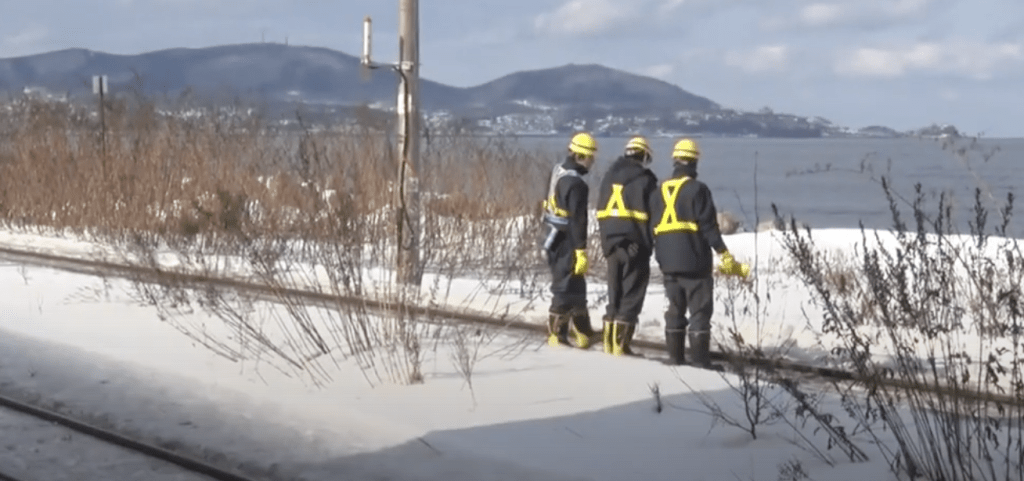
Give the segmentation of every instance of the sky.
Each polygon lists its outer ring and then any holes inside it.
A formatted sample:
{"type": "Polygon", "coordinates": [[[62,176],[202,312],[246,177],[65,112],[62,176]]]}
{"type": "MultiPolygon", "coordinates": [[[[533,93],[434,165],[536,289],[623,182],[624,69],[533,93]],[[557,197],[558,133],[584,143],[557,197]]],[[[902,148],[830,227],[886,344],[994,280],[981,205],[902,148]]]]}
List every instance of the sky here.
{"type": "MultiPolygon", "coordinates": [[[[822,117],[851,128],[882,124],[902,131],[949,122],[966,134],[990,137],[1024,137],[1024,98],[1017,89],[1024,77],[1024,3],[1014,0],[639,0],[628,2],[609,0],[481,0],[473,1],[439,0],[420,2],[422,76],[454,86],[474,86],[517,71],[591,63],[656,77],[730,108],[752,112],[767,107],[779,112],[822,117]]],[[[177,47],[198,47],[263,41],[325,47],[357,55],[361,50],[361,19],[370,15],[374,23],[374,50],[377,61],[390,62],[396,59],[398,0],[90,0],[71,2],[52,0],[2,0],[5,21],[0,26],[0,59],[69,48],[82,48],[124,55],[177,47]]]]}
{"type": "MultiPolygon", "coordinates": [[[[494,331],[468,338],[462,351],[450,336],[423,343],[423,383],[407,385],[375,377],[333,348],[330,355],[306,358],[308,370],[297,371],[238,335],[240,331],[199,309],[167,317],[140,301],[134,286],[128,282],[0,259],[0,396],[45,400],[80,419],[96,420],[150,442],[157,438],[187,449],[218,449],[227,463],[273,468],[288,479],[406,479],[424,481],[499,481],[738,479],[744,480],[813,479],[820,481],[895,479],[875,444],[894,442],[882,431],[877,439],[855,428],[835,396],[806,383],[802,389],[820,397],[816,408],[844,425],[869,460],[855,463],[833,448],[817,424],[795,418],[795,406],[771,387],[764,393],[785,417],[757,425],[757,439],[743,429],[744,410],[734,375],[634,358],[617,358],[598,351],[547,347],[540,336],[494,331]],[[472,353],[471,377],[459,369],[458,353],[472,353]],[[798,467],[808,478],[779,475],[787,467],[798,467]],[[234,353],[228,356],[203,347],[196,339],[234,353]]],[[[752,262],[761,287],[772,289],[764,307],[729,316],[722,282],[716,297],[715,343],[731,325],[747,340],[759,338],[766,352],[785,343],[788,357],[807,360],[823,355],[830,345],[805,289],[792,278],[776,233],[726,235],[726,240],[739,262],[752,262]]],[[[140,460],[69,441],[81,437],[0,411],[0,473],[64,480],[71,469],[78,479],[126,479],[139,477],[140,460]]],[[[437,303],[507,313],[543,323],[546,301],[527,303],[512,290],[481,289],[480,279],[456,279],[437,303]]],[[[54,237],[0,228],[0,247],[73,257],[116,259],[117,248],[64,235],[54,237]]],[[[259,300],[248,305],[259,333],[295,359],[301,348],[284,340],[278,321],[288,316],[285,308],[259,300]]],[[[665,290],[652,282],[641,318],[641,339],[661,340],[665,290]]],[[[815,246],[848,253],[858,235],[848,229],[817,230],[815,246]]],[[[598,299],[605,286],[591,281],[588,298],[598,299]]],[[[174,268],[174,254],[156,256],[165,268],[174,268]]],[[[384,363],[388,355],[379,350],[375,362],[384,363]]],[[[893,239],[881,231],[882,246],[893,239]]],[[[423,285],[434,283],[429,273],[423,285]]]]}

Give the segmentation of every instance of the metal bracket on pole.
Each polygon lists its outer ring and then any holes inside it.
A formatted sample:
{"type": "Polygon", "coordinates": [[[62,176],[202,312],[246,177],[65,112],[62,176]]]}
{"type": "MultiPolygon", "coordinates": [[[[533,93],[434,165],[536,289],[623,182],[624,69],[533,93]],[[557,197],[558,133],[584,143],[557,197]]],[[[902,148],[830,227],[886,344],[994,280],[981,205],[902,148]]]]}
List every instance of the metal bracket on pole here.
{"type": "Polygon", "coordinates": [[[405,61],[390,63],[373,62],[372,57],[372,18],[368,16],[364,18],[363,37],[363,49],[360,61],[361,66],[373,70],[381,68],[389,68],[400,74],[412,71],[416,65],[411,61],[405,61]]]}
{"type": "Polygon", "coordinates": [[[363,49],[360,61],[361,66],[372,70],[384,67],[396,68],[396,64],[379,63],[372,61],[372,21],[371,17],[367,16],[364,18],[363,35],[363,49]]]}

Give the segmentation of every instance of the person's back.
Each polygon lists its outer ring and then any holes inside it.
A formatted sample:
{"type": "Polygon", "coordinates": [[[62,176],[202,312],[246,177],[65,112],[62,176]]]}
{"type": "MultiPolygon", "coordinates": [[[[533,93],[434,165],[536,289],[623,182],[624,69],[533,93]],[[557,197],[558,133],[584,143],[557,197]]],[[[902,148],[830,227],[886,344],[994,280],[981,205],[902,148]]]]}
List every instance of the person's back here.
{"type": "Polygon", "coordinates": [[[655,255],[664,276],[665,293],[670,305],[665,313],[665,336],[670,364],[683,364],[685,344],[688,335],[691,345],[692,364],[702,367],[710,367],[710,331],[714,305],[713,250],[722,256],[721,268],[722,273],[746,276],[749,272],[748,265],[736,263],[726,246],[717,223],[717,212],[710,189],[697,178],[697,167],[700,151],[695,141],[683,139],[676,143],[673,153],[674,169],[672,177],[662,182],[659,189],[651,198],[651,228],[655,246],[655,255]]]}
{"type": "Polygon", "coordinates": [[[709,188],[702,181],[697,180],[696,163],[677,162],[671,177],[661,183],[659,190],[651,198],[652,233],[657,239],[655,250],[656,258],[663,273],[684,275],[692,277],[711,276],[713,268],[712,250],[719,252],[727,250],[717,223],[717,211],[709,188]]]}
{"type": "Polygon", "coordinates": [[[629,157],[624,156],[617,159],[603,177],[598,196],[598,205],[601,209],[597,214],[601,234],[602,250],[605,256],[609,256],[614,248],[625,243],[637,244],[640,249],[649,253],[653,250],[653,243],[648,226],[649,216],[649,198],[657,187],[657,179],[651,171],[639,162],[629,157]]]}
{"type": "Polygon", "coordinates": [[[632,355],[630,346],[643,307],[650,275],[650,258],[653,246],[649,225],[650,218],[649,205],[650,194],[657,188],[657,179],[647,167],[652,160],[652,152],[645,138],[635,137],[627,142],[623,155],[614,162],[602,180],[598,196],[598,210],[597,215],[602,245],[602,252],[607,262],[608,305],[603,321],[604,352],[616,355],[632,355]]]}
{"type": "Polygon", "coordinates": [[[562,235],[553,240],[549,247],[552,251],[561,249],[562,253],[575,251],[577,249],[585,249],[587,232],[587,204],[589,196],[589,186],[581,177],[587,173],[586,169],[578,164],[570,157],[555,165],[551,173],[549,184],[549,194],[545,204],[546,208],[545,216],[548,223],[552,225],[557,225],[562,235]]]}
{"type": "Polygon", "coordinates": [[[552,276],[551,286],[552,300],[549,309],[549,345],[569,344],[570,331],[577,347],[588,349],[593,332],[587,308],[585,275],[589,267],[586,253],[588,186],[582,178],[593,164],[597,146],[593,137],[585,133],[577,133],[570,142],[568,155],[564,162],[555,166],[548,182],[548,192],[544,204],[544,220],[550,229],[544,246],[552,276]]]}

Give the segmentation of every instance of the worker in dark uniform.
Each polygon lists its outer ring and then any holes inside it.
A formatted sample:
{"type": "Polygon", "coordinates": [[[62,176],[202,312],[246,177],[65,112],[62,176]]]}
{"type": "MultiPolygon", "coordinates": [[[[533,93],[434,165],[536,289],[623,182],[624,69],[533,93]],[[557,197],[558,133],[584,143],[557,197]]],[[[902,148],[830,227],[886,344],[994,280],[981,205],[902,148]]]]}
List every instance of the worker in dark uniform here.
{"type": "Polygon", "coordinates": [[[717,222],[717,211],[709,187],[697,179],[697,165],[700,155],[698,145],[690,139],[682,139],[675,144],[673,154],[674,170],[671,178],[662,182],[659,189],[651,198],[651,225],[655,248],[655,255],[664,276],[664,284],[669,306],[665,314],[665,333],[670,365],[685,364],[684,350],[687,333],[691,344],[691,364],[699,367],[719,369],[710,362],[711,319],[714,305],[713,250],[720,255],[719,272],[728,275],[739,275],[745,277],[749,274],[749,265],[737,263],[725,244],[717,222]]]}
{"type": "Polygon", "coordinates": [[[567,157],[562,163],[555,165],[549,181],[548,196],[544,203],[544,220],[550,230],[544,244],[552,276],[551,292],[553,296],[549,311],[548,332],[548,345],[572,345],[584,349],[589,348],[594,333],[587,308],[585,275],[589,267],[586,251],[587,239],[587,212],[589,187],[583,179],[593,164],[597,148],[596,140],[589,133],[579,133],[573,136],[569,144],[567,157]]]}
{"type": "Polygon", "coordinates": [[[608,305],[603,321],[604,352],[618,356],[633,354],[630,345],[635,332],[644,301],[650,276],[650,261],[653,245],[649,223],[650,216],[649,199],[658,186],[657,177],[647,168],[652,159],[652,152],[645,137],[634,137],[627,142],[623,155],[614,162],[602,180],[599,192],[597,217],[601,236],[602,250],[607,261],[608,305]]]}

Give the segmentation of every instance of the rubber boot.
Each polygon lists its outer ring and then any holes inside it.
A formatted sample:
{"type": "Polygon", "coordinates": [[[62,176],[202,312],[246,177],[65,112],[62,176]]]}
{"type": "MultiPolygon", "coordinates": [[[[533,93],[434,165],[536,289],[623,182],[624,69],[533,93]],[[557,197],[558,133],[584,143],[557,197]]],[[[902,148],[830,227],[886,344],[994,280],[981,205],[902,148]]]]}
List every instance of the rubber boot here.
{"type": "Polygon", "coordinates": [[[604,353],[608,354],[612,354],[613,350],[614,322],[606,317],[603,321],[603,328],[602,332],[603,336],[603,349],[604,353]]]}
{"type": "Polygon", "coordinates": [[[691,365],[701,368],[718,371],[724,371],[723,366],[712,364],[710,357],[710,331],[698,331],[696,332],[690,332],[689,335],[691,346],[691,365]]]}
{"type": "Polygon", "coordinates": [[[666,346],[669,357],[667,363],[669,365],[682,365],[686,363],[685,359],[686,329],[665,329],[666,346]]]}
{"type": "Polygon", "coordinates": [[[569,316],[566,314],[559,314],[551,313],[547,324],[548,330],[548,343],[550,346],[569,345],[568,337],[569,323],[569,316]]]}
{"type": "Polygon", "coordinates": [[[635,356],[634,352],[631,350],[630,345],[635,333],[636,323],[621,321],[615,321],[614,326],[613,347],[612,354],[616,356],[635,356]]]}
{"type": "Polygon", "coordinates": [[[569,325],[571,338],[576,348],[587,349],[591,346],[591,338],[597,336],[590,324],[590,318],[588,313],[583,312],[572,315],[569,325]]]}

